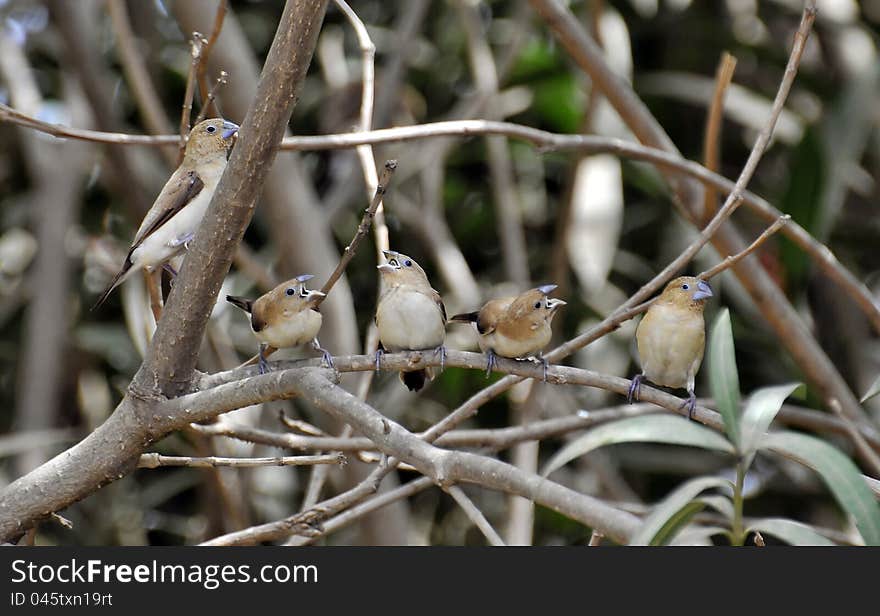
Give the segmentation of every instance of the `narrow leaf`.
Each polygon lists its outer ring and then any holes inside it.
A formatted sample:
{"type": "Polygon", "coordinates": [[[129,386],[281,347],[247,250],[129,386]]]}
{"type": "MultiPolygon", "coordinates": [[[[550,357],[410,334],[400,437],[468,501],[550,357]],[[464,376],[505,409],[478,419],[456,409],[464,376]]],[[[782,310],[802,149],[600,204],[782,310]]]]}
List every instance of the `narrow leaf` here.
{"type": "Polygon", "coordinates": [[[876,501],[872,491],[853,462],[836,448],[817,438],[788,431],[772,433],[764,436],[760,448],[773,451],[796,460],[816,471],[844,510],[853,516],[857,527],[866,545],[880,545],[880,506],[876,501]]]}
{"type": "Polygon", "coordinates": [[[587,432],[564,447],[547,463],[543,472],[546,476],[576,458],[604,445],[631,442],[650,442],[693,446],[720,451],[731,454],[735,453],[731,444],[722,436],[710,429],[679,416],[670,414],[658,414],[628,418],[601,425],[587,432]]]}
{"type": "Polygon", "coordinates": [[[732,520],[734,517],[734,507],[729,497],[720,495],[707,495],[699,498],[698,500],[725,516],[728,520],[732,520]]]}
{"type": "Polygon", "coordinates": [[[767,430],[781,407],[783,401],[799,386],[797,382],[782,385],[762,388],[754,392],[747,401],[741,420],[740,450],[744,458],[745,467],[747,470],[753,459],[763,433],[767,430]]]}
{"type": "Polygon", "coordinates": [[[641,526],[630,541],[630,545],[660,545],[671,540],[678,529],[704,505],[699,502],[700,508],[689,507],[692,501],[702,492],[710,488],[731,487],[730,481],[717,477],[699,477],[682,484],[654,508],[650,515],[645,518],[641,526]]]}
{"type": "Polygon", "coordinates": [[[860,402],[863,403],[872,398],[876,396],[880,391],[880,376],[878,376],[861,399],[860,402]]]}
{"type": "Polygon", "coordinates": [[[709,377],[712,393],[719,411],[722,417],[727,435],[736,447],[740,443],[738,418],[740,402],[740,396],[738,374],[736,364],[732,331],[729,313],[728,309],[723,309],[718,315],[712,328],[709,343],[709,377]]]}
{"type": "Polygon", "coordinates": [[[677,536],[670,541],[668,545],[677,546],[712,546],[711,537],[718,535],[724,535],[730,533],[727,529],[716,526],[699,526],[695,524],[687,527],[678,532],[677,536]]]}
{"type": "Polygon", "coordinates": [[[752,532],[758,531],[765,534],[774,536],[791,545],[804,546],[832,546],[836,544],[807,525],[796,521],[778,518],[767,518],[753,522],[747,531],[752,532]]]}

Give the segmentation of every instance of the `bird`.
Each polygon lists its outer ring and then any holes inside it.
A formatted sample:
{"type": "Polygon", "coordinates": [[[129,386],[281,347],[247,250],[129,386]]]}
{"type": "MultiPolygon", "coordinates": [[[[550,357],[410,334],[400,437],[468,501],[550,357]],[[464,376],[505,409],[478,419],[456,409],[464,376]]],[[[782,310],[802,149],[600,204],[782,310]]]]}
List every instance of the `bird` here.
{"type": "MultiPolygon", "coordinates": [[[[383,352],[409,351],[434,349],[435,354],[440,353],[441,371],[445,364],[446,349],[444,345],[447,314],[439,292],[432,288],[424,271],[413,258],[395,251],[382,250],[386,262],[376,266],[380,273],[380,293],[375,315],[381,347],[376,351],[376,371],[380,366],[380,359],[383,352]]],[[[422,389],[427,378],[433,379],[433,371],[429,368],[401,371],[399,375],[402,382],[411,391],[418,391],[422,389]]]]}
{"type": "Polygon", "coordinates": [[[322,324],[322,316],[314,303],[326,296],[324,292],[306,289],[305,282],[313,278],[312,274],[302,274],[279,285],[255,300],[227,294],[226,300],[251,315],[251,326],[255,336],[260,343],[259,356],[259,374],[267,373],[268,367],[266,357],[268,348],[291,348],[309,343],[314,350],[322,353],[322,362],[328,367],[333,368],[332,357],[328,351],[320,346],[317,336],[322,324]]]}
{"type": "Polygon", "coordinates": [[[696,403],[695,388],[695,377],[701,365],[705,344],[704,308],[708,299],[714,295],[708,283],[695,277],[680,277],[668,283],[663,292],[650,307],[636,329],[636,340],[642,372],[633,377],[628,394],[628,404],[637,399],[642,381],[647,380],[661,386],[686,389],[690,397],[681,405],[688,408],[688,418],[692,419],[696,403]]]}
{"type": "Polygon", "coordinates": [[[126,255],[123,265],[93,306],[93,311],[102,305],[114,289],[140,269],[151,271],[161,265],[173,275],[177,275],[167,262],[187,248],[204,216],[227,162],[228,154],[239,128],[235,123],[218,118],[203,120],[191,129],[186,146],[183,160],[167,181],[144,218],[126,255]]]}
{"type": "Polygon", "coordinates": [[[478,341],[481,350],[488,355],[487,378],[496,364],[496,355],[514,359],[528,358],[537,353],[537,359],[543,364],[543,381],[547,376],[547,363],[540,352],[550,342],[552,335],[551,322],[558,309],[567,304],[562,299],[547,297],[558,287],[554,283],[533,288],[518,295],[494,299],[487,302],[478,311],[454,315],[450,321],[473,322],[480,336],[478,341]]]}

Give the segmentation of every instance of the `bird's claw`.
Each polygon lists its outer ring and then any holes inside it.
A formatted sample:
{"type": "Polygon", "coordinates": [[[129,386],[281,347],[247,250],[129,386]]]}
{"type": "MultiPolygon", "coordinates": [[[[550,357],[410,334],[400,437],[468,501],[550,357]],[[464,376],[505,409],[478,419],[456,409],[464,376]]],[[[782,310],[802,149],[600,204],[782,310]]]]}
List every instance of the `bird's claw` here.
{"type": "Polygon", "coordinates": [[[329,351],[321,347],[319,342],[316,337],[312,342],[312,346],[314,350],[322,354],[322,366],[331,369],[335,369],[333,361],[332,356],[329,351]]]}
{"type": "Polygon", "coordinates": [[[490,348],[487,352],[487,362],[486,377],[488,379],[496,365],[496,353],[490,348]]]}
{"type": "Polygon", "coordinates": [[[627,404],[632,404],[634,399],[638,402],[641,383],[643,379],[643,375],[639,374],[633,377],[628,393],[627,400],[627,404]]]}
{"type": "Polygon", "coordinates": [[[441,344],[441,345],[434,350],[435,355],[440,354],[440,371],[442,372],[445,368],[445,364],[447,351],[445,346],[441,344]]]}
{"type": "Polygon", "coordinates": [[[182,245],[188,251],[188,246],[194,237],[194,232],[190,232],[179,236],[176,238],[171,239],[168,243],[170,247],[176,248],[182,245]]]}
{"type": "Polygon", "coordinates": [[[268,373],[268,363],[265,356],[265,346],[261,345],[258,356],[258,366],[259,374],[262,375],[268,373]]]}
{"type": "Polygon", "coordinates": [[[696,397],[694,391],[689,391],[689,398],[680,405],[679,409],[687,408],[688,410],[687,416],[689,420],[694,420],[693,416],[695,411],[696,403],[696,397]]]}
{"type": "Polygon", "coordinates": [[[162,268],[171,275],[172,278],[176,278],[178,274],[171,264],[166,262],[167,263],[163,263],[162,268]]]}
{"type": "Polygon", "coordinates": [[[375,370],[377,373],[380,369],[380,362],[381,358],[384,353],[384,350],[380,348],[377,348],[375,355],[375,370]]]}
{"type": "Polygon", "coordinates": [[[549,363],[543,356],[544,355],[539,355],[537,359],[542,366],[542,381],[546,383],[547,381],[547,375],[548,371],[549,363]]]}

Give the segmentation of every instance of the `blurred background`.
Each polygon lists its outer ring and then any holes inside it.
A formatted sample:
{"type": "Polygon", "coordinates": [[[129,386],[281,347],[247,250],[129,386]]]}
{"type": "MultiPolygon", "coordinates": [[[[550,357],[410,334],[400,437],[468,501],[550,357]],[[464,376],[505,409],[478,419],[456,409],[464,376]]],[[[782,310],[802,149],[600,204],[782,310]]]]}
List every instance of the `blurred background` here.
{"type": "MultiPolygon", "coordinates": [[[[6,484],[83,437],[113,411],[141,360],[152,324],[142,282],[128,283],[96,312],[88,309],[120,265],[133,233],[176,162],[176,147],[112,146],[56,138],[4,121],[0,125],[0,484],[6,484]]],[[[683,249],[697,232],[675,212],[665,181],[653,167],[612,157],[543,152],[517,140],[497,137],[434,139],[375,147],[376,164],[393,157],[401,162],[384,205],[393,248],[417,258],[452,313],[474,310],[488,298],[549,282],[568,303],[555,320],[556,343],[566,340],[607,315],[683,249]]],[[[375,128],[459,119],[503,120],[558,132],[633,138],[525,1],[356,0],[352,4],[376,46],[375,128]]],[[[177,133],[190,61],[190,33],[210,34],[218,0],[0,1],[0,102],[49,123],[142,135],[177,133]]],[[[792,216],[874,291],[878,285],[878,165],[880,161],[880,0],[819,0],[819,15],[791,95],[750,189],[792,216]]],[[[604,48],[611,66],[627,78],[686,158],[702,161],[706,117],[719,58],[727,50],[739,61],[724,109],[719,172],[735,180],[771,107],[803,8],[797,0],[588,0],[569,5],[604,48]]],[[[298,511],[311,470],[289,468],[235,469],[161,468],[136,472],[63,512],[75,526],[42,525],[38,544],[184,544],[298,511]]],[[[353,235],[369,197],[355,150],[280,153],[223,293],[256,296],[285,278],[308,271],[322,282],[353,235]]],[[[788,241],[776,237],[758,255],[858,396],[880,372],[877,342],[861,312],[788,241]]],[[[729,472],[719,455],[666,446],[632,445],[596,451],[554,475],[562,483],[638,512],[696,473],[729,472]]],[[[353,29],[331,1],[311,68],[290,125],[290,135],[315,135],[353,131],[359,120],[362,58],[353,29]]],[[[208,78],[230,73],[216,100],[225,118],[242,122],[283,7],[282,1],[230,1],[221,37],[208,62],[208,78]]],[[[485,541],[449,496],[432,487],[324,539],[328,543],[481,544],[485,541]]],[[[803,378],[734,278],[724,273],[706,315],[710,322],[721,304],[731,308],[742,391],[803,378]]],[[[842,521],[828,492],[801,466],[757,460],[749,512],[792,517],[836,529],[842,521]]],[[[334,354],[360,352],[374,312],[377,281],[371,237],[324,305],[323,345],[334,354]]],[[[369,402],[413,431],[424,430],[488,383],[482,372],[448,369],[418,396],[408,393],[391,373],[376,376],[369,402]]],[[[514,391],[487,404],[466,427],[491,428],[621,405],[623,398],[600,390],[538,386],[514,391]]],[[[257,351],[244,313],[219,301],[204,342],[199,369],[210,372],[233,368],[257,351]]],[[[635,373],[632,321],[565,362],[627,378],[635,373]]],[[[154,450],[177,455],[281,455],[269,447],[179,433],[158,444],[154,450]]],[[[224,419],[280,431],[279,410],[335,433],[341,429],[310,407],[293,401],[237,411],[224,419]]],[[[532,530],[534,544],[584,544],[590,530],[537,506],[532,530]]],[[[512,508],[508,497],[483,490],[467,490],[492,522],[504,529],[512,508]]],[[[498,454],[527,466],[550,456],[565,439],[551,439],[498,454]]],[[[326,492],[341,491],[369,467],[356,462],[330,473],[326,492]]],[[[476,349],[470,328],[451,325],[447,346],[476,349]]],[[[764,224],[742,207],[734,219],[747,235],[759,234],[764,224]]],[[[705,270],[720,258],[709,247],[701,252],[689,272],[705,270]]],[[[821,408],[810,388],[798,405],[821,408]]],[[[402,471],[387,483],[408,481],[417,475],[402,471]]],[[[710,395],[702,374],[696,394],[710,395]]]]}

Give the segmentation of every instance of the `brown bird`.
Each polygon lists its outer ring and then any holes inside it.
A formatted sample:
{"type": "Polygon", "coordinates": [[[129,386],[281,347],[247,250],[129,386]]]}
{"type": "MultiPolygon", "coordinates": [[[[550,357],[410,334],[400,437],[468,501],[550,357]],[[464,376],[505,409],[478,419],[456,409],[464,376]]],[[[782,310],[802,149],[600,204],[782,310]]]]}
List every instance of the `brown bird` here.
{"type": "Polygon", "coordinates": [[[479,346],[488,356],[487,377],[494,368],[496,355],[508,358],[518,359],[531,357],[537,352],[537,359],[543,364],[544,378],[546,382],[547,362],[543,358],[541,351],[550,341],[552,336],[551,323],[558,308],[567,304],[564,300],[548,297],[558,286],[554,284],[548,284],[531,289],[517,296],[494,299],[487,302],[479,311],[454,315],[451,321],[472,322],[480,335],[479,346]]]}
{"type": "Polygon", "coordinates": [[[704,310],[707,299],[714,295],[708,283],[693,277],[679,277],[668,284],[662,293],[651,306],[637,327],[636,338],[642,372],[633,378],[628,396],[629,403],[638,398],[641,382],[646,379],[658,385],[674,388],[685,388],[690,397],[681,407],[688,406],[688,417],[692,418],[696,402],[694,390],[696,376],[704,354],[705,338],[704,310]]]}
{"type": "MultiPolygon", "coordinates": [[[[383,349],[390,352],[434,349],[434,353],[440,353],[442,371],[445,360],[445,335],[446,313],[440,294],[432,288],[424,271],[411,257],[395,251],[382,251],[388,262],[376,266],[381,277],[380,293],[375,316],[381,345],[376,354],[376,370],[378,370],[383,349]]],[[[409,390],[418,391],[423,387],[426,378],[433,378],[433,371],[429,368],[410,371],[401,371],[399,377],[409,390]]]]}
{"type": "Polygon", "coordinates": [[[315,302],[326,295],[322,292],[307,289],[304,283],[314,277],[309,274],[303,274],[281,284],[256,300],[228,295],[225,300],[251,314],[251,323],[254,334],[260,343],[259,356],[259,370],[261,375],[267,371],[266,351],[268,347],[281,348],[291,348],[309,343],[314,350],[322,353],[322,361],[329,367],[333,367],[332,357],[329,352],[320,346],[317,336],[322,324],[322,316],[315,306],[315,302]]]}
{"type": "Polygon", "coordinates": [[[172,274],[176,274],[167,262],[185,250],[200,224],[227,163],[227,156],[239,127],[234,123],[216,118],[202,121],[192,128],[187,142],[183,160],[166,183],[140,225],[120,270],[93,306],[92,310],[98,308],[107,298],[113,290],[141,268],[152,270],[159,266],[165,266],[172,274]]]}

